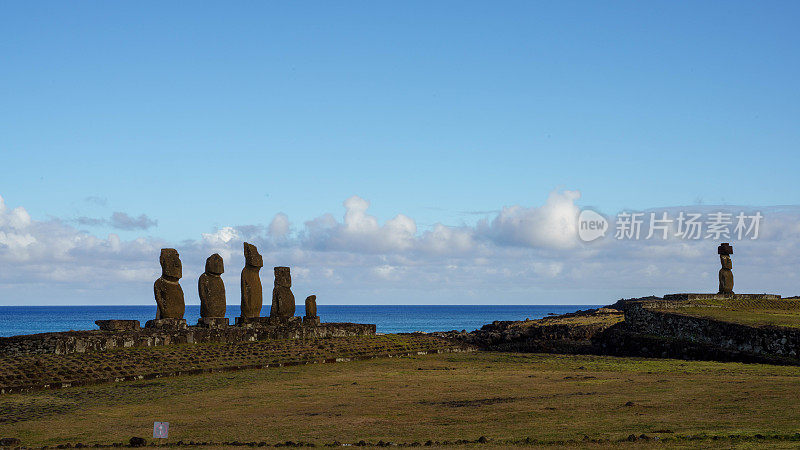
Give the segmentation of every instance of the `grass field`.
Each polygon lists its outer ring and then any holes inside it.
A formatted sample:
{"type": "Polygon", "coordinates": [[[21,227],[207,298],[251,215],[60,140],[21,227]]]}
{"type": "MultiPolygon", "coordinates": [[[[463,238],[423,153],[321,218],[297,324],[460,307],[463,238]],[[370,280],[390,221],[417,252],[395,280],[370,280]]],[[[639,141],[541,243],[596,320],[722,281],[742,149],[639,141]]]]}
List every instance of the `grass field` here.
{"type": "Polygon", "coordinates": [[[520,321],[512,323],[510,327],[517,328],[521,328],[555,325],[568,325],[572,326],[591,325],[595,325],[608,327],[624,321],[624,313],[614,310],[603,308],[598,313],[577,315],[565,315],[545,316],[544,318],[533,320],[520,321]]]}
{"type": "Polygon", "coordinates": [[[781,299],[733,300],[695,300],[680,308],[663,309],[663,311],[701,317],[753,326],[771,326],[800,327],[800,300],[796,298],[781,299]]]}
{"type": "Polygon", "coordinates": [[[700,317],[752,326],[774,326],[791,327],[795,328],[800,327],[800,311],[795,312],[782,310],[764,310],[754,311],[724,308],[702,307],[688,307],[666,311],[689,315],[695,317],[700,317]]]}
{"type": "Polygon", "coordinates": [[[323,444],[390,441],[404,444],[488,439],[488,444],[460,444],[466,446],[499,447],[511,445],[578,443],[603,447],[642,433],[652,440],[635,442],[635,446],[695,446],[796,447],[800,441],[800,367],[606,357],[482,352],[421,356],[207,374],[0,396],[0,436],[19,437],[24,445],[105,444],[128,441],[132,436],[151,437],[153,421],[170,421],[170,443],[195,441],[215,443],[247,442],[272,444],[288,441],[323,444]]]}

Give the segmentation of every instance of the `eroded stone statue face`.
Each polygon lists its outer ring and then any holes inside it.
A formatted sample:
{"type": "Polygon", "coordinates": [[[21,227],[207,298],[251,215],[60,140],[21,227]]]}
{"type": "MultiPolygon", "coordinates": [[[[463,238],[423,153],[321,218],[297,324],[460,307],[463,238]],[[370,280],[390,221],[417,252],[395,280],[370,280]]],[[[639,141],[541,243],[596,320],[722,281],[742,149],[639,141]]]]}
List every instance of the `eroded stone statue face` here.
{"type": "Polygon", "coordinates": [[[182,265],[177,250],[169,248],[161,249],[160,260],[160,264],[162,267],[162,276],[172,277],[178,279],[182,277],[182,265]]]}
{"type": "Polygon", "coordinates": [[[291,276],[289,267],[274,267],[275,286],[287,287],[288,288],[292,287],[291,276]]]}
{"type": "Polygon", "coordinates": [[[730,255],[720,255],[720,259],[721,265],[723,269],[732,269],[732,261],[730,255]]]}
{"type": "Polygon", "coordinates": [[[256,267],[263,267],[263,260],[262,255],[259,254],[255,246],[246,242],[244,244],[244,253],[246,265],[256,267]]]}
{"type": "Polygon", "coordinates": [[[208,258],[207,259],[205,267],[205,272],[211,274],[221,275],[224,271],[224,266],[222,257],[218,254],[215,253],[208,258]]]}

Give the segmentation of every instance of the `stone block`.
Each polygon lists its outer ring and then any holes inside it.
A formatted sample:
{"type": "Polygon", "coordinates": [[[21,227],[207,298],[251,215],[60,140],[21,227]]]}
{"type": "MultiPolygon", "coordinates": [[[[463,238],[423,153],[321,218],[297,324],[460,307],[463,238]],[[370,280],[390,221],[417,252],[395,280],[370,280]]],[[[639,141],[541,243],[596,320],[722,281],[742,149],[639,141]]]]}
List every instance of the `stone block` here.
{"type": "Polygon", "coordinates": [[[145,328],[153,328],[169,330],[182,330],[187,329],[187,323],[185,319],[164,318],[162,319],[156,319],[148,320],[145,325],[145,328]]]}
{"type": "Polygon", "coordinates": [[[120,320],[113,319],[109,320],[98,320],[94,323],[99,326],[100,330],[105,331],[137,331],[141,328],[139,320],[120,320]]]}
{"type": "Polygon", "coordinates": [[[303,325],[306,326],[318,326],[322,323],[321,322],[319,317],[312,317],[307,316],[303,317],[303,325]]]}
{"type": "Polygon", "coordinates": [[[224,317],[221,318],[217,317],[200,317],[197,324],[199,327],[210,328],[227,328],[230,324],[229,319],[224,317]]]}
{"type": "Polygon", "coordinates": [[[274,326],[297,325],[302,325],[302,318],[298,316],[285,317],[275,316],[269,316],[269,324],[274,326]]]}
{"type": "Polygon", "coordinates": [[[254,325],[259,326],[270,325],[270,317],[235,317],[235,325],[237,326],[254,325]]]}

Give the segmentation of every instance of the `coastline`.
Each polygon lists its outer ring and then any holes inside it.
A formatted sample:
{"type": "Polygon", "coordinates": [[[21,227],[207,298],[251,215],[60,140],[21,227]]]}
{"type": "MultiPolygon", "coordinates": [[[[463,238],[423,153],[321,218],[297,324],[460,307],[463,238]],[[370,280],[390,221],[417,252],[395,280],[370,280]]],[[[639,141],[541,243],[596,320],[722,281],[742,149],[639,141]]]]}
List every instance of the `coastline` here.
{"type": "MultiPolygon", "coordinates": [[[[564,314],[602,306],[598,305],[328,305],[322,304],[318,306],[320,315],[327,321],[335,322],[376,323],[378,333],[431,332],[449,330],[473,330],[495,320],[521,320],[546,317],[549,313],[564,314]]],[[[89,305],[85,306],[0,306],[0,337],[52,332],[97,330],[94,320],[121,319],[139,320],[143,324],[154,317],[156,305],[141,305],[99,306],[89,305]]],[[[199,305],[186,305],[186,322],[193,325],[199,316],[199,305]]],[[[226,315],[232,322],[239,313],[239,305],[228,305],[226,315]]],[[[304,305],[297,305],[297,315],[304,315],[304,305]]]]}

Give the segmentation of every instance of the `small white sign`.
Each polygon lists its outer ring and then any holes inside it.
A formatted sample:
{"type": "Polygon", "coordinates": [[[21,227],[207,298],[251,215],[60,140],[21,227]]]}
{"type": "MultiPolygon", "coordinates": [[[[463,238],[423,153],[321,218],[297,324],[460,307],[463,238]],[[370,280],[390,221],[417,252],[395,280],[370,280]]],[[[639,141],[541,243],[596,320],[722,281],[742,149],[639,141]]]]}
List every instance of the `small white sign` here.
{"type": "Polygon", "coordinates": [[[153,438],[164,438],[164,439],[168,438],[169,426],[169,422],[154,422],[153,438]]]}

